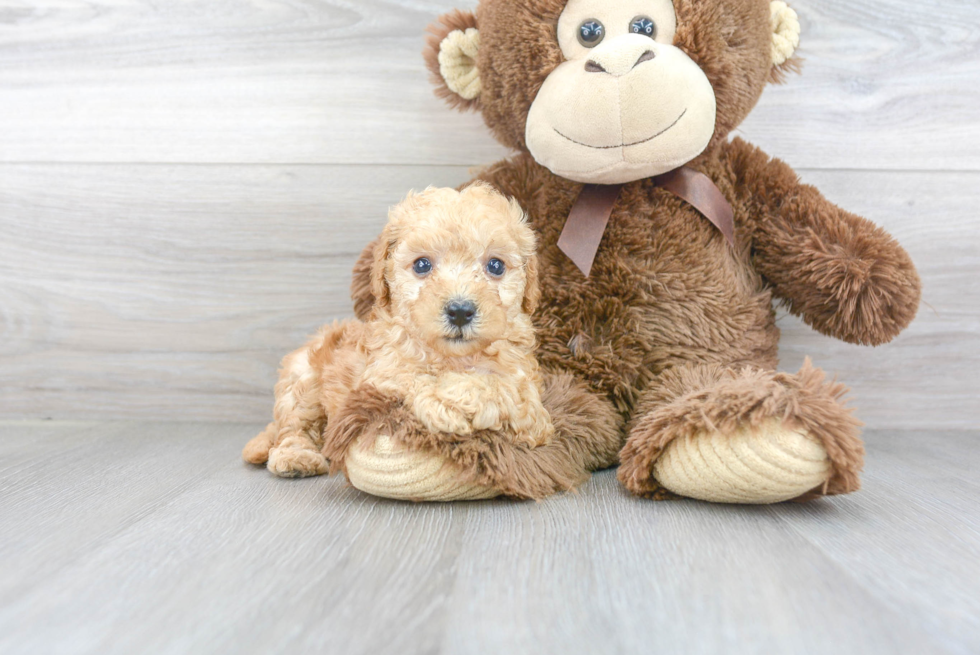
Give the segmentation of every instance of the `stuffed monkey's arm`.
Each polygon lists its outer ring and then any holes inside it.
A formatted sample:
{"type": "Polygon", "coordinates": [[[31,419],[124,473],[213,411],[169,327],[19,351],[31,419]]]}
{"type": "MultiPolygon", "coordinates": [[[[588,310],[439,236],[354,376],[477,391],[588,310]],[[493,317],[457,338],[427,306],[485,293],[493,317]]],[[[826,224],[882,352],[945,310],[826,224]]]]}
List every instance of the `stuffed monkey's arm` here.
{"type": "Polygon", "coordinates": [[[775,296],[785,301],[791,311],[819,332],[855,344],[880,345],[893,339],[913,320],[918,308],[921,289],[919,276],[908,254],[891,235],[866,219],[839,208],[824,198],[816,188],[801,184],[795,172],[786,164],[736,139],[730,146],[729,155],[736,193],[744,194],[736,209],[737,221],[750,229],[754,265],[771,286],[775,296]]]}

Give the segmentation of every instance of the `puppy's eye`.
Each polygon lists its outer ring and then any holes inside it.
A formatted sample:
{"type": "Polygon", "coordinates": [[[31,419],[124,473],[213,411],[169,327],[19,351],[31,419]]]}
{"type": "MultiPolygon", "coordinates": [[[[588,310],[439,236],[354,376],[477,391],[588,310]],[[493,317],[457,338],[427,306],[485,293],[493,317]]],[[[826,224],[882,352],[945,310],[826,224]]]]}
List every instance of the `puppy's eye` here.
{"type": "Polygon", "coordinates": [[[413,270],[416,274],[420,276],[424,276],[428,274],[432,269],[432,265],[429,259],[423,257],[416,260],[413,265],[413,270]]]}
{"type": "Polygon", "coordinates": [[[496,258],[491,258],[486,265],[486,270],[491,276],[498,277],[503,276],[506,271],[506,267],[503,261],[496,258]]]}
{"type": "Polygon", "coordinates": [[[603,39],[605,34],[605,30],[602,23],[594,19],[585,20],[579,27],[578,32],[578,40],[581,45],[587,48],[592,48],[598,45],[603,39]]]}
{"type": "Polygon", "coordinates": [[[631,21],[630,28],[630,33],[647,36],[654,39],[656,35],[656,27],[654,22],[650,18],[643,16],[637,16],[631,21]]]}

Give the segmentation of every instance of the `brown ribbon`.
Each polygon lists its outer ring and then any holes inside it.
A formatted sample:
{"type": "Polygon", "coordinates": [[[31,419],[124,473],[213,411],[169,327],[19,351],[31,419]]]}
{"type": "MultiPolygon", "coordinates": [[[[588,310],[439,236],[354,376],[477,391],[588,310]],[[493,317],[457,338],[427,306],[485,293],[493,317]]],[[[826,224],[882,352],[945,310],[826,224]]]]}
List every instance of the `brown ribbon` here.
{"type": "MultiPolygon", "coordinates": [[[[623,185],[589,185],[584,186],[567,219],[557,245],[588,278],[602,238],[623,185]]],[[[654,183],[687,202],[705,216],[725,237],[730,244],[734,246],[734,213],[729,202],[709,177],[689,167],[683,167],[654,178],[654,183]]]]}
{"type": "Polygon", "coordinates": [[[621,192],[622,185],[600,185],[586,184],[571,210],[558,241],[557,245],[588,278],[599,246],[612,213],[613,207],[621,192]]]}

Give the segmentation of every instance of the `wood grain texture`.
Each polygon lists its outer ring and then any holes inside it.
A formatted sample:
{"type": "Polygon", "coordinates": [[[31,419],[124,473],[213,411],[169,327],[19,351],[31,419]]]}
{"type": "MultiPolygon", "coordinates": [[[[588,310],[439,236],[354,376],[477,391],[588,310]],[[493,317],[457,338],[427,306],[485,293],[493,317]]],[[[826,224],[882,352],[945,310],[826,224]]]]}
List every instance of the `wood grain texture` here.
{"type": "MultiPolygon", "coordinates": [[[[425,26],[445,10],[473,7],[474,0],[189,0],[166,3],[138,0],[90,1],[0,1],[0,162],[329,163],[470,165],[491,162],[504,154],[475,115],[455,115],[433,97],[420,54],[425,26]]],[[[980,6],[972,0],[925,2],[918,0],[794,0],[804,28],[800,55],[806,59],[805,74],[769,91],[740,132],[761,147],[799,167],[958,170],[980,170],[980,6]]]]}
{"type": "MultiPolygon", "coordinates": [[[[278,360],[321,324],[352,314],[348,294],[351,267],[363,246],[380,231],[388,208],[409,188],[459,184],[470,176],[460,167],[0,165],[0,368],[0,416],[27,418],[128,418],[206,420],[263,420],[269,414],[278,360]]],[[[783,368],[797,370],[805,355],[852,386],[861,416],[872,427],[974,427],[980,417],[980,376],[980,236],[975,228],[975,207],[980,205],[980,175],[805,171],[803,179],[818,184],[833,201],[874,218],[907,245],[925,280],[925,303],[915,324],[893,344],[877,349],[859,348],[821,337],[792,317],[781,318],[783,368]]]]}
{"type": "Polygon", "coordinates": [[[980,649],[980,592],[975,585],[980,557],[980,488],[968,474],[980,465],[975,433],[869,433],[869,462],[864,491],[852,496],[768,507],[724,507],[688,501],[656,503],[627,496],[609,471],[597,475],[579,491],[537,503],[502,501],[414,506],[367,497],[334,478],[282,481],[237,461],[238,449],[261,425],[213,425],[133,422],[67,426],[0,424],[0,444],[35,451],[0,473],[0,559],[0,653],[186,653],[190,652],[395,654],[439,653],[648,653],[713,653],[970,654],[980,649]],[[80,430],[85,439],[69,446],[80,430]]]}
{"type": "Polygon", "coordinates": [[[929,631],[954,652],[972,653],[980,650],[980,605],[975,581],[980,579],[980,546],[976,523],[970,518],[976,510],[976,495],[980,490],[974,471],[967,467],[977,459],[976,443],[960,433],[922,433],[910,439],[905,433],[871,435],[868,460],[864,476],[865,488],[879,490],[881,495],[842,497],[833,514],[818,505],[802,505],[792,528],[817,547],[834,552],[832,557],[878,600],[900,612],[918,614],[929,631]],[[897,568],[906,568],[906,575],[895,575],[897,568]],[[930,607],[944,607],[943,612],[931,612],[930,607]]]}

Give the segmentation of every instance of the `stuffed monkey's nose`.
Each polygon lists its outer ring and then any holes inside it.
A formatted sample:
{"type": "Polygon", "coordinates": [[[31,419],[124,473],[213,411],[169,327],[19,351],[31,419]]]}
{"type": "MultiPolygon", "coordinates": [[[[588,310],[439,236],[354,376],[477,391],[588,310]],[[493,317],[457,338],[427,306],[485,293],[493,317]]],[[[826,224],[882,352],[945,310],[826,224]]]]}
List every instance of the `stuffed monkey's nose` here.
{"type": "Polygon", "coordinates": [[[585,65],[586,72],[607,73],[615,77],[620,77],[628,73],[644,62],[652,60],[656,57],[655,49],[650,47],[652,43],[649,38],[636,35],[626,35],[612,40],[597,47],[591,54],[585,65]]]}
{"type": "Polygon", "coordinates": [[[462,328],[471,323],[475,317],[476,313],[476,307],[474,303],[470,301],[452,301],[445,306],[445,312],[450,323],[457,327],[462,328]]]}

